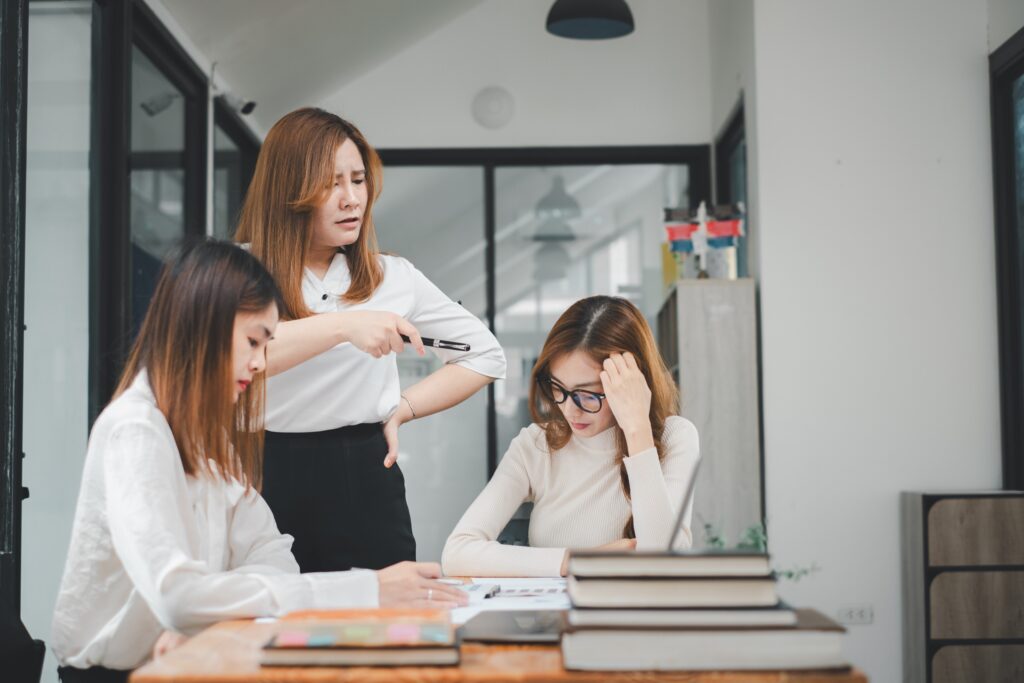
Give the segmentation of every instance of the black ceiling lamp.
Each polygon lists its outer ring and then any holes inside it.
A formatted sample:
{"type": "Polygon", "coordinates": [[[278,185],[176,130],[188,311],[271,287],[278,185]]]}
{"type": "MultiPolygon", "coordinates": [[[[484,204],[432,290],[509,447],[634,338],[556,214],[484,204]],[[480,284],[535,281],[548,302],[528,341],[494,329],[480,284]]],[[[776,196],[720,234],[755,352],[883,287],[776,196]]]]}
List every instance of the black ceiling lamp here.
{"type": "Polygon", "coordinates": [[[633,16],[625,0],[556,0],[548,15],[546,25],[548,32],[561,37],[585,40],[595,40],[615,38],[627,35],[633,32],[634,26],[633,16]]]}

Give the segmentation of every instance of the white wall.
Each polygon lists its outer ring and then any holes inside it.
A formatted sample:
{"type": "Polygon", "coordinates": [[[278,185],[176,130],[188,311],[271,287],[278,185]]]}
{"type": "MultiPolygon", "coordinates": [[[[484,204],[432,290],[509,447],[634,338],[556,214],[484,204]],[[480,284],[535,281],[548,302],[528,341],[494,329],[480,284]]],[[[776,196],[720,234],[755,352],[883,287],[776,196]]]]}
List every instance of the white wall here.
{"type": "Polygon", "coordinates": [[[994,51],[1024,26],[1024,2],[1020,0],[988,0],[988,24],[989,50],[994,51]]]}
{"type": "Polygon", "coordinates": [[[898,681],[901,676],[901,625],[898,492],[902,490],[994,488],[1000,484],[1000,430],[987,60],[988,56],[986,0],[868,0],[826,4],[813,0],[758,0],[755,4],[759,157],[766,478],[769,544],[776,566],[820,564],[819,574],[782,588],[787,600],[833,613],[840,605],[873,604],[875,624],[850,628],[846,654],[876,682],[898,681]]]}
{"type": "Polygon", "coordinates": [[[706,0],[679,2],[636,0],[630,2],[637,28],[633,35],[610,41],[576,41],[552,36],[543,29],[550,0],[488,0],[319,103],[356,123],[377,147],[465,147],[664,144],[706,144],[709,136],[709,68],[706,0]],[[498,131],[484,129],[472,119],[470,106],[475,93],[490,85],[502,86],[514,96],[516,111],[511,123],[498,131]]]}

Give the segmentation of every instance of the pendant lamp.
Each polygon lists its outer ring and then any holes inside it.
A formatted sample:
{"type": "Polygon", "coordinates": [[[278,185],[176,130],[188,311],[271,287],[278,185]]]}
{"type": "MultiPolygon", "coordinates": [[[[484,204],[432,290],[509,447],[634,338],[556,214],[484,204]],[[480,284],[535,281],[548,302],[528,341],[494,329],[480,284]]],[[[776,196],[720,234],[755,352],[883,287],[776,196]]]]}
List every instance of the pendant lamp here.
{"type": "Polygon", "coordinates": [[[615,38],[627,35],[633,32],[634,26],[633,16],[625,0],[556,0],[549,12],[546,23],[548,32],[561,37],[585,40],[597,40],[615,38]]]}

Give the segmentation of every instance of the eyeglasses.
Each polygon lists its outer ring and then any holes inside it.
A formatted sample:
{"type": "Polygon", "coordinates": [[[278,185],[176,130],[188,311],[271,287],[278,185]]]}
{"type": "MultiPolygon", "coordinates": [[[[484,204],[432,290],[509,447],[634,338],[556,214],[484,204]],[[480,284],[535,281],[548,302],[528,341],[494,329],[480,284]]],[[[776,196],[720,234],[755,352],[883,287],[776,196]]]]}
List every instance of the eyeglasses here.
{"type": "Polygon", "coordinates": [[[542,393],[548,400],[560,405],[571,397],[575,405],[585,412],[590,413],[598,413],[602,407],[602,402],[606,395],[602,393],[580,390],[568,390],[547,376],[538,376],[537,382],[542,393]]]}

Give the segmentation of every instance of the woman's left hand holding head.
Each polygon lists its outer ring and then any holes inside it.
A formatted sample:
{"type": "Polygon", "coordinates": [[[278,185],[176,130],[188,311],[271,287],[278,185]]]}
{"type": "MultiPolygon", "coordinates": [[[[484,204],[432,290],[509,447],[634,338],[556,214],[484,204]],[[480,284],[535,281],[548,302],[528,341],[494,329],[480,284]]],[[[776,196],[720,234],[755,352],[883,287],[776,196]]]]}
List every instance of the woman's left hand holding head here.
{"type": "Polygon", "coordinates": [[[626,436],[630,456],[654,446],[650,417],[652,394],[644,376],[631,352],[611,354],[603,363],[603,369],[600,376],[607,402],[618,425],[626,436]]]}

